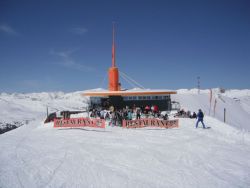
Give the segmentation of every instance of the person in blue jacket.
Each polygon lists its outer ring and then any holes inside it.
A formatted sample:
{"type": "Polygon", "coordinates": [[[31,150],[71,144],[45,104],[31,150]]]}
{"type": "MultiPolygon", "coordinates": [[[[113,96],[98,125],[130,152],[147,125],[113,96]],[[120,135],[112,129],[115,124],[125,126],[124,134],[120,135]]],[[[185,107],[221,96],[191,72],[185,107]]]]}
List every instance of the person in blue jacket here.
{"type": "Polygon", "coordinates": [[[128,120],[132,120],[132,113],[130,109],[128,112],[127,118],[128,116],[128,120]]]}
{"type": "Polygon", "coordinates": [[[198,119],[196,123],[196,129],[198,126],[199,122],[201,122],[203,126],[204,130],[206,128],[204,122],[203,121],[204,115],[201,109],[200,108],[197,115],[197,119],[198,119]]]}

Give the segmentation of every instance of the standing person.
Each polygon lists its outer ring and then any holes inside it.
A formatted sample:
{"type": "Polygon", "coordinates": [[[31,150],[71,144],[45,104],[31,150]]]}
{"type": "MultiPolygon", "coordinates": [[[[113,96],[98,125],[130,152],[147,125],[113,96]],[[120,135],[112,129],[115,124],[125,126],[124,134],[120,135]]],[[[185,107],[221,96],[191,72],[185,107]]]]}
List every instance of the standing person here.
{"type": "Polygon", "coordinates": [[[104,119],[104,116],[105,112],[103,108],[100,112],[100,118],[103,119],[104,119]]]}
{"type": "Polygon", "coordinates": [[[132,120],[132,110],[129,110],[128,113],[128,120],[132,120]]]}
{"type": "Polygon", "coordinates": [[[197,119],[198,119],[196,123],[196,129],[198,126],[199,122],[201,122],[203,126],[204,130],[206,128],[204,122],[203,121],[204,115],[201,109],[200,108],[197,115],[197,119]]]}
{"type": "Polygon", "coordinates": [[[197,118],[197,116],[195,112],[193,112],[192,118],[197,118]]]}
{"type": "Polygon", "coordinates": [[[123,109],[122,116],[124,120],[127,120],[128,118],[128,114],[127,109],[123,109]]]}
{"type": "Polygon", "coordinates": [[[111,125],[112,126],[116,126],[117,122],[117,115],[115,111],[114,112],[110,112],[111,116],[111,123],[110,121],[111,125]]]}
{"type": "Polygon", "coordinates": [[[157,117],[157,115],[159,111],[159,109],[157,105],[154,105],[153,107],[153,111],[154,117],[157,117]]]}
{"type": "Polygon", "coordinates": [[[135,113],[136,113],[136,105],[134,104],[132,108],[132,112],[135,113]]]}
{"type": "Polygon", "coordinates": [[[136,109],[136,119],[140,119],[141,117],[141,111],[139,107],[136,109]]]}
{"type": "Polygon", "coordinates": [[[112,112],[114,112],[114,106],[112,106],[114,105],[110,106],[109,110],[112,112]]]}
{"type": "Polygon", "coordinates": [[[151,111],[153,114],[154,110],[154,105],[152,105],[151,107],[151,111]]]}
{"type": "Polygon", "coordinates": [[[150,109],[149,105],[146,105],[145,110],[145,114],[146,118],[148,118],[150,109]]]}

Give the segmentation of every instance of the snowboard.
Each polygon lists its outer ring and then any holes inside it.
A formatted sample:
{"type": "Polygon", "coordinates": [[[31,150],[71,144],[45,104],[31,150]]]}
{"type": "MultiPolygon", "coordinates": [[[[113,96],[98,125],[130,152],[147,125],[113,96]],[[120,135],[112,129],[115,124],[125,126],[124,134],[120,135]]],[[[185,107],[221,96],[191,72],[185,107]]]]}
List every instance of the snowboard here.
{"type": "Polygon", "coordinates": [[[210,129],[212,127],[205,127],[207,128],[199,127],[198,128],[206,129],[210,129]]]}

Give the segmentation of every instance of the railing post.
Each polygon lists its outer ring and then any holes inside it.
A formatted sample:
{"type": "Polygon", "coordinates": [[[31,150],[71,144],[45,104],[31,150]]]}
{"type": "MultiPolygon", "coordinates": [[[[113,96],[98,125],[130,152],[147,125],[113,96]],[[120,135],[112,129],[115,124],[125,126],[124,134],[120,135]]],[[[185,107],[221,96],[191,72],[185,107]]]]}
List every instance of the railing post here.
{"type": "Polygon", "coordinates": [[[224,124],[226,121],[226,108],[224,108],[224,124]]]}

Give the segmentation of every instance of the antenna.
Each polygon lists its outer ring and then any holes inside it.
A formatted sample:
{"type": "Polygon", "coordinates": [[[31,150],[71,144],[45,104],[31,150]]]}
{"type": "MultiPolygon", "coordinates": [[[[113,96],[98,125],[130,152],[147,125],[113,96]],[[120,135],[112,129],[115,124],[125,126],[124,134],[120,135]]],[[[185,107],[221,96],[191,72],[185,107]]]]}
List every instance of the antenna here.
{"type": "Polygon", "coordinates": [[[109,90],[112,91],[118,91],[120,87],[119,84],[119,74],[118,67],[116,67],[115,56],[115,24],[113,21],[113,27],[112,31],[113,29],[112,38],[112,65],[109,69],[109,90]]]}
{"type": "Polygon", "coordinates": [[[112,43],[112,67],[116,67],[115,58],[115,22],[111,22],[113,23],[113,28],[112,43]]]}

